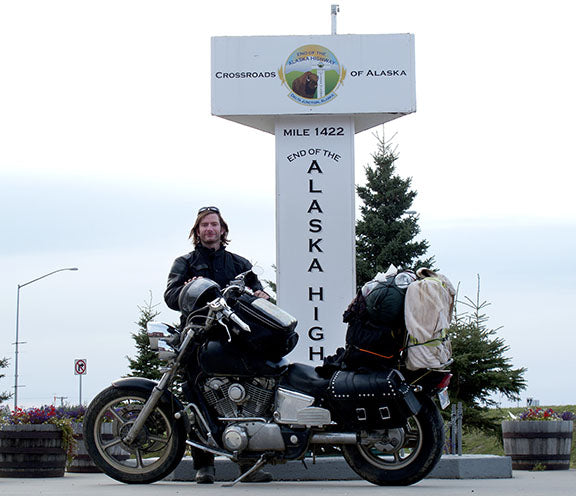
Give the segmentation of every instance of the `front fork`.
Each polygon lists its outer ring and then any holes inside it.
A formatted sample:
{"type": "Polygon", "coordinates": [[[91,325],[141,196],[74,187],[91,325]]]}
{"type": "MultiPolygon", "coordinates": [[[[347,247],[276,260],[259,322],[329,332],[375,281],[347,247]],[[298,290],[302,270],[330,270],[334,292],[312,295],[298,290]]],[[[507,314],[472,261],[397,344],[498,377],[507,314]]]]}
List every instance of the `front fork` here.
{"type": "Polygon", "coordinates": [[[123,439],[124,443],[129,446],[134,442],[149,416],[157,405],[160,399],[173,380],[179,367],[180,362],[194,337],[194,333],[189,331],[186,335],[179,349],[180,350],[171,367],[164,374],[157,385],[153,389],[149,398],[126,435],[123,439]]]}
{"type": "Polygon", "coordinates": [[[178,354],[170,368],[164,374],[157,385],[153,389],[149,398],[126,435],[123,439],[124,443],[129,446],[133,443],[144,426],[146,421],[173,380],[180,365],[180,363],[189,347],[194,337],[194,333],[191,328],[187,333],[183,341],[180,346],[178,354]]]}
{"type": "Polygon", "coordinates": [[[144,425],[146,421],[158,403],[160,399],[171,382],[176,372],[177,367],[174,366],[164,374],[158,384],[154,387],[150,396],[126,435],[122,441],[129,446],[134,442],[144,425]]]}

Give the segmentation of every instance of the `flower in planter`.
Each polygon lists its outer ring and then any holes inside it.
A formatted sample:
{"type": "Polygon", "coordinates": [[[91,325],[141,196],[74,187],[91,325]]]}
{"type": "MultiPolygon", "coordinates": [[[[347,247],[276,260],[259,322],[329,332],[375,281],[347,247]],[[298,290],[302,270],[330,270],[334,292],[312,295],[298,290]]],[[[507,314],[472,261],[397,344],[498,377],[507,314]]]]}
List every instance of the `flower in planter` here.
{"type": "Polygon", "coordinates": [[[576,416],[573,412],[569,411],[565,411],[560,415],[562,420],[572,420],[572,421],[576,420],[576,416]]]}
{"type": "Polygon", "coordinates": [[[81,423],[83,422],[86,410],[86,407],[82,405],[76,406],[63,406],[57,408],[57,415],[62,418],[70,419],[71,422],[76,423],[81,423]]]}
{"type": "Polygon", "coordinates": [[[51,423],[50,420],[53,419],[58,418],[56,410],[54,406],[45,406],[38,408],[32,408],[25,410],[18,407],[5,416],[4,423],[12,425],[17,424],[40,424],[51,423]]]}
{"type": "Polygon", "coordinates": [[[544,409],[539,407],[537,408],[529,408],[517,416],[512,417],[517,420],[534,421],[550,421],[573,420],[575,416],[573,412],[567,411],[561,412],[557,412],[550,408],[544,409]]]}

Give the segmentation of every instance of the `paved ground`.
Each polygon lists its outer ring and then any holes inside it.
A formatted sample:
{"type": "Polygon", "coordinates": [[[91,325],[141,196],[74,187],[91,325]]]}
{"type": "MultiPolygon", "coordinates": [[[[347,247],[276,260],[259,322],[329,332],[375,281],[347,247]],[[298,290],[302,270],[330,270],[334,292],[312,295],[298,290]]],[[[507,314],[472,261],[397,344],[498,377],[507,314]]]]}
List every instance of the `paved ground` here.
{"type": "Polygon", "coordinates": [[[197,485],[192,482],[172,482],[164,481],[149,485],[126,485],[115,481],[102,474],[67,474],[61,478],[29,479],[16,479],[0,478],[0,495],[5,496],[37,495],[48,496],[152,496],[186,495],[199,494],[209,496],[233,495],[240,496],[268,496],[273,492],[274,496],[384,496],[400,496],[404,495],[421,496],[466,496],[532,496],[571,495],[575,493],[576,483],[576,470],[563,471],[533,472],[514,471],[512,479],[472,479],[460,480],[426,479],[410,487],[378,487],[362,481],[338,481],[274,482],[266,484],[239,484],[234,487],[224,487],[219,483],[212,485],[197,485]]]}
{"type": "MultiPolygon", "coordinates": [[[[487,479],[512,478],[512,466],[511,457],[486,455],[443,455],[439,462],[428,477],[432,478],[453,479],[487,479]]],[[[342,457],[318,457],[314,460],[307,457],[305,466],[301,461],[292,460],[284,464],[268,465],[264,469],[272,474],[277,481],[329,481],[362,480],[359,476],[351,469],[342,457]]],[[[174,472],[165,479],[172,481],[192,481],[196,478],[192,458],[188,456],[183,459],[174,472]]],[[[237,465],[222,457],[216,457],[215,463],[217,477],[222,481],[234,481],[239,475],[237,465]]]]}

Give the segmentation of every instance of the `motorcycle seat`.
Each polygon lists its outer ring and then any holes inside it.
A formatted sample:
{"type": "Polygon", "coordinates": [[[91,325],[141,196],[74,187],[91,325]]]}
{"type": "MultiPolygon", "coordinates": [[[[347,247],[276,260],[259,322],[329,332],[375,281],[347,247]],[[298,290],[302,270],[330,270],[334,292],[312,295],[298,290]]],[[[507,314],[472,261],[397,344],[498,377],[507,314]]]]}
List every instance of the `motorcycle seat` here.
{"type": "Polygon", "coordinates": [[[330,381],[319,376],[314,367],[307,365],[298,363],[294,363],[289,365],[288,369],[280,381],[280,385],[304,393],[309,394],[315,397],[322,396],[326,391],[330,381]]]}

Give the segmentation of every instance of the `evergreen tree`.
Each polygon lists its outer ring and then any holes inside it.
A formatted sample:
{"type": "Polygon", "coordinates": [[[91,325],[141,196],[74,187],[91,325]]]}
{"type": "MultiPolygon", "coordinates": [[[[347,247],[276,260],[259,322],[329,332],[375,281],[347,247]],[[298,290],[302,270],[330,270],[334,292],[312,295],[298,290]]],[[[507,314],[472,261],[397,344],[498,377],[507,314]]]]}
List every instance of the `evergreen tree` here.
{"type": "Polygon", "coordinates": [[[131,335],[135,342],[137,351],[135,358],[125,357],[128,359],[131,372],[128,376],[137,376],[156,380],[160,378],[162,374],[159,369],[163,364],[158,357],[156,352],[150,349],[150,341],[147,332],[146,325],[161,313],[155,309],[158,305],[152,305],[152,294],[150,294],[150,300],[142,306],[138,306],[140,313],[140,318],[136,323],[140,329],[131,335]]]}
{"type": "MultiPolygon", "coordinates": [[[[4,392],[0,392],[0,404],[4,401],[8,400],[12,396],[10,393],[4,392]]],[[[0,359],[0,369],[6,368],[8,365],[8,359],[6,358],[2,358],[4,359],[0,359]]],[[[5,375],[5,374],[0,374],[0,379],[6,376],[5,375]]]]}
{"type": "Polygon", "coordinates": [[[495,406],[497,402],[492,398],[493,394],[500,394],[513,401],[519,400],[519,393],[527,386],[524,378],[525,368],[513,368],[510,358],[504,355],[510,350],[502,338],[497,336],[497,331],[501,328],[491,329],[486,325],[489,319],[484,312],[489,303],[480,299],[480,278],[478,277],[476,300],[466,297],[462,304],[469,309],[462,314],[456,314],[448,333],[452,344],[454,363],[450,366],[453,376],[450,386],[450,393],[453,403],[462,401],[464,412],[464,423],[467,428],[478,428],[496,433],[500,431],[499,424],[492,421],[483,414],[487,408],[495,406]]]}
{"type": "Polygon", "coordinates": [[[371,279],[379,272],[385,271],[390,264],[407,269],[416,269],[423,266],[432,268],[434,261],[433,257],[422,260],[418,258],[425,254],[429,246],[427,240],[413,241],[420,232],[418,224],[418,215],[409,211],[417,192],[410,190],[411,178],[403,179],[395,173],[396,154],[383,139],[379,139],[377,152],[373,154],[374,166],[366,166],[366,186],[357,186],[357,193],[362,202],[360,209],[361,217],[356,226],[356,261],[357,283],[359,287],[371,279]]]}

